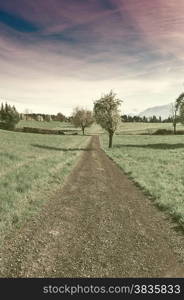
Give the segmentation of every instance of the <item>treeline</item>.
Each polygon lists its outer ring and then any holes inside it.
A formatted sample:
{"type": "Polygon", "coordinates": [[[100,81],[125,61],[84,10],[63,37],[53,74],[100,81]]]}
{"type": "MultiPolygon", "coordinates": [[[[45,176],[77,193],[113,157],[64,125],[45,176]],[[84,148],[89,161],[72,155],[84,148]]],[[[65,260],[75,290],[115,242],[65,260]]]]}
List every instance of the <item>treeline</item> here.
{"type": "Polygon", "coordinates": [[[5,129],[13,130],[18,122],[20,121],[20,115],[16,109],[15,106],[12,106],[6,103],[4,104],[2,103],[0,107],[0,128],[5,129]]]}
{"type": "Polygon", "coordinates": [[[56,114],[58,115],[41,114],[35,113],[25,113],[23,114],[24,113],[20,114],[20,119],[23,120],[30,120],[41,121],[39,122],[44,121],[48,122],[52,121],[69,122],[71,121],[71,117],[66,117],[64,114],[60,113],[56,114]]]}
{"type": "MultiPolygon", "coordinates": [[[[60,113],[59,113],[56,115],[41,114],[35,113],[29,113],[27,114],[20,114],[20,119],[23,120],[28,120],[43,121],[47,121],[47,122],[51,121],[70,122],[72,121],[73,116],[67,117],[64,114],[60,113]]],[[[172,123],[173,120],[172,117],[168,117],[167,119],[162,119],[161,116],[159,117],[154,116],[150,117],[142,116],[144,117],[138,116],[125,115],[127,114],[121,116],[122,123],[123,122],[134,122],[153,123],[160,123],[162,122],[172,123]]]]}
{"type": "Polygon", "coordinates": [[[162,117],[161,116],[157,117],[154,115],[151,117],[141,116],[143,117],[139,116],[134,115],[136,116],[126,115],[127,114],[121,116],[122,123],[123,122],[134,122],[151,123],[162,123],[160,122],[167,123],[172,123],[172,117],[170,117],[166,119],[162,119],[162,117]]]}
{"type": "Polygon", "coordinates": [[[44,114],[32,113],[20,113],[16,110],[15,106],[12,106],[7,103],[2,103],[0,106],[0,127],[1,129],[5,129],[14,130],[16,126],[17,123],[21,120],[33,120],[42,122],[43,121],[48,121],[46,122],[54,121],[67,122],[71,122],[72,120],[72,116],[70,117],[66,117],[64,114],[60,113],[59,113],[55,115],[44,114]]]}

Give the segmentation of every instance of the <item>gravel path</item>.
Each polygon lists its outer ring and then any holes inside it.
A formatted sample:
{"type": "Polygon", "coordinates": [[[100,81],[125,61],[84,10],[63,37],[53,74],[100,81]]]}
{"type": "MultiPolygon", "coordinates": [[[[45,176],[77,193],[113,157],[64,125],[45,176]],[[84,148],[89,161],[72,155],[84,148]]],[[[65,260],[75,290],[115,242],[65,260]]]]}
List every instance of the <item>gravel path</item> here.
{"type": "Polygon", "coordinates": [[[0,277],[7,277],[184,277],[184,236],[182,232],[175,230],[176,224],[172,222],[170,218],[156,208],[153,204],[132,181],[127,178],[116,164],[108,158],[100,148],[98,136],[93,136],[88,147],[81,156],[80,160],[69,176],[65,184],[43,207],[40,214],[29,220],[22,228],[17,229],[8,236],[3,247],[0,252],[0,277]]]}

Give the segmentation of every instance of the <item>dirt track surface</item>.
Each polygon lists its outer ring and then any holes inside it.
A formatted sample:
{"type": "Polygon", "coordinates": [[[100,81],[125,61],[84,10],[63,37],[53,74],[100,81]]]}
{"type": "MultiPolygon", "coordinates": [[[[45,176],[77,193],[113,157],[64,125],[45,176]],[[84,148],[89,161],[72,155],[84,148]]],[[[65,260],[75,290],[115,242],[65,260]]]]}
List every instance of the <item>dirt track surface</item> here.
{"type": "Polygon", "coordinates": [[[29,220],[23,228],[18,229],[8,237],[1,252],[0,277],[184,277],[184,234],[173,229],[176,225],[164,213],[159,211],[147,197],[123,173],[106,155],[100,148],[98,137],[93,136],[87,150],[82,155],[80,160],[68,178],[65,184],[43,207],[40,214],[29,220]]]}

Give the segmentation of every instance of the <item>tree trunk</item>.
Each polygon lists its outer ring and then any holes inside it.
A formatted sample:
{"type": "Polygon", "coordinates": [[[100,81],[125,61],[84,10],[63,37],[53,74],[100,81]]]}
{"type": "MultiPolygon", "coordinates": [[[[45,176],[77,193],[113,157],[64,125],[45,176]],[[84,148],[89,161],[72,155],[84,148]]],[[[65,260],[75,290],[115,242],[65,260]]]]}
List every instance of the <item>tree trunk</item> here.
{"type": "Polygon", "coordinates": [[[176,134],[176,123],[173,124],[174,128],[174,134],[176,134]]]}
{"type": "Polygon", "coordinates": [[[85,127],[82,127],[82,130],[84,136],[84,133],[85,127]]]}
{"type": "Polygon", "coordinates": [[[109,133],[109,148],[112,148],[112,144],[113,134],[111,133],[109,133]]]}

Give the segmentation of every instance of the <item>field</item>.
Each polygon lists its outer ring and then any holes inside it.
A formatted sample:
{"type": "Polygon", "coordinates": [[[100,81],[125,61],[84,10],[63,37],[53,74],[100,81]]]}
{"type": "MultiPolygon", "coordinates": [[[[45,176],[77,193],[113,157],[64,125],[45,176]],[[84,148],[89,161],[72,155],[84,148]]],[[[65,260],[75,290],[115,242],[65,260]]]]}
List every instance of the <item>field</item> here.
{"type": "Polygon", "coordinates": [[[66,136],[44,135],[31,134],[11,132],[0,130],[1,143],[0,146],[0,214],[0,242],[2,242],[5,233],[14,225],[18,226],[21,220],[38,210],[40,205],[49,197],[52,192],[62,185],[65,177],[73,167],[83,149],[89,141],[89,137],[77,136],[66,136]]]}
{"type": "MultiPolygon", "coordinates": [[[[78,136],[70,136],[40,135],[4,131],[0,131],[1,138],[0,153],[0,175],[1,179],[0,186],[0,197],[1,201],[0,214],[1,221],[0,226],[1,240],[5,232],[13,225],[18,226],[21,220],[36,211],[45,200],[49,193],[56,190],[73,167],[83,149],[89,140],[91,135],[101,135],[101,139],[103,147],[108,155],[114,159],[123,169],[135,181],[147,192],[154,197],[157,204],[161,207],[167,210],[181,222],[184,222],[184,206],[182,198],[184,190],[183,163],[184,136],[165,136],[137,135],[137,133],[148,133],[160,128],[172,129],[172,124],[128,123],[121,123],[119,128],[114,138],[114,146],[112,150],[107,149],[108,138],[101,127],[94,123],[92,127],[86,129],[86,136],[82,136],[80,128],[78,136]]],[[[54,129],[72,129],[73,125],[69,123],[52,122],[21,121],[17,127],[36,127],[54,129]]],[[[178,129],[183,128],[179,124],[178,129]]]]}
{"type": "MultiPolygon", "coordinates": [[[[154,133],[156,130],[161,129],[173,130],[173,128],[172,123],[130,123],[122,122],[119,127],[117,131],[117,134],[129,134],[127,135],[134,134],[144,134],[142,133],[150,134],[154,133]]],[[[184,126],[183,126],[180,124],[177,125],[177,130],[184,130],[184,126]]]]}
{"type": "MultiPolygon", "coordinates": [[[[149,133],[149,130],[164,128],[169,129],[170,124],[132,124],[122,123],[114,138],[113,148],[108,150],[108,135],[96,124],[86,130],[84,137],[80,129],[78,135],[46,135],[6,131],[0,130],[1,141],[0,152],[0,277],[101,277],[183,277],[184,247],[183,235],[177,233],[178,224],[173,222],[160,210],[165,210],[175,218],[180,224],[184,226],[184,171],[183,163],[184,157],[184,136],[180,135],[157,136],[153,135],[142,135],[136,133],[149,133]],[[113,159],[116,163],[108,159],[107,155],[113,159]],[[66,176],[71,172],[70,177],[66,176]]],[[[19,126],[60,129],[72,128],[71,124],[56,122],[29,122],[20,122],[19,126]]]]}
{"type": "MultiPolygon", "coordinates": [[[[131,123],[121,122],[116,132],[117,135],[134,134],[151,134],[157,130],[158,129],[164,129],[173,130],[173,127],[171,123],[131,123]]],[[[53,129],[68,130],[66,129],[78,131],[79,135],[81,133],[81,129],[79,128],[75,128],[71,123],[67,122],[63,122],[55,121],[48,122],[28,121],[21,121],[17,124],[17,128],[28,127],[53,129]]],[[[94,123],[90,128],[86,128],[86,131],[85,129],[86,134],[101,134],[105,132],[100,126],[94,123]]],[[[180,124],[177,125],[177,130],[184,130],[184,126],[180,124]]]]}
{"type": "Polygon", "coordinates": [[[183,199],[184,191],[184,136],[150,136],[148,135],[144,136],[139,135],[135,136],[131,135],[114,136],[114,145],[112,149],[108,150],[108,139],[107,135],[102,135],[101,140],[102,146],[105,151],[124,171],[131,178],[142,187],[147,194],[154,198],[155,203],[161,208],[168,211],[169,213],[181,223],[184,224],[184,203],[183,199]]]}
{"type": "Polygon", "coordinates": [[[16,127],[18,128],[27,127],[41,128],[54,129],[67,129],[67,128],[71,129],[72,128],[73,130],[73,125],[71,123],[67,122],[63,122],[55,121],[45,122],[31,121],[23,121],[23,120],[19,122],[16,127]]]}

